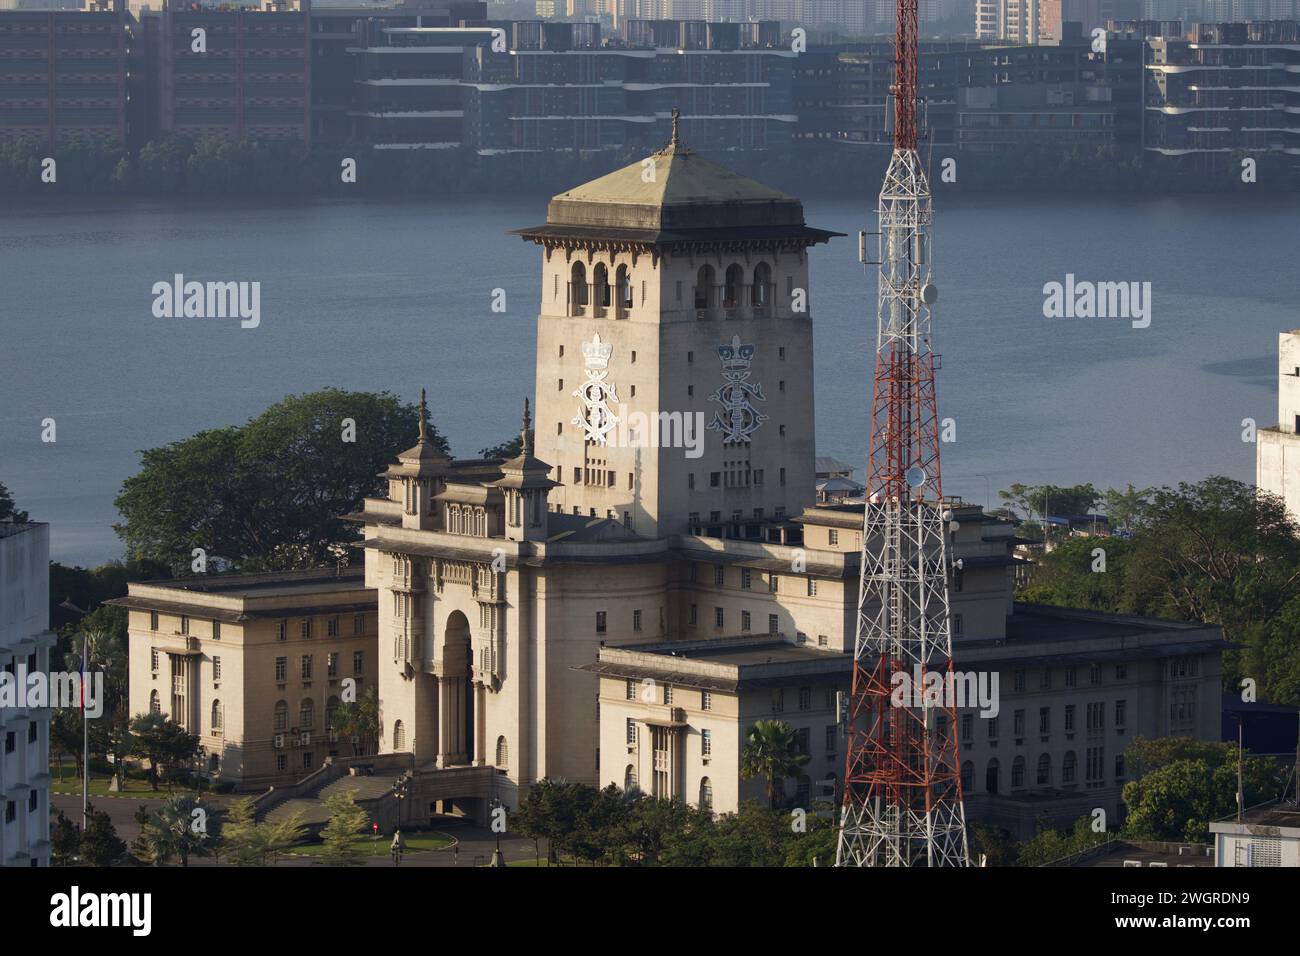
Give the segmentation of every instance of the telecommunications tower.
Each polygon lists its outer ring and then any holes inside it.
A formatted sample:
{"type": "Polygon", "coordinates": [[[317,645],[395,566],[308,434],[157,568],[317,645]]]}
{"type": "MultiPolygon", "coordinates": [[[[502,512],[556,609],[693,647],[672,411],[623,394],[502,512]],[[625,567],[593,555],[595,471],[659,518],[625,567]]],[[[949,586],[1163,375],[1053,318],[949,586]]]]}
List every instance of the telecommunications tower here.
{"type": "MultiPolygon", "coordinates": [[[[836,858],[836,866],[967,866],[969,861],[958,757],[955,714],[950,693],[926,700],[925,689],[953,687],[948,586],[947,514],[942,497],[930,311],[938,295],[930,272],[931,197],[917,147],[918,0],[897,0],[894,94],[894,148],[879,198],[878,327],[854,664],[846,728],[848,740],[843,809],[836,858]]],[[[868,262],[865,234],[862,259],[868,262]]]]}

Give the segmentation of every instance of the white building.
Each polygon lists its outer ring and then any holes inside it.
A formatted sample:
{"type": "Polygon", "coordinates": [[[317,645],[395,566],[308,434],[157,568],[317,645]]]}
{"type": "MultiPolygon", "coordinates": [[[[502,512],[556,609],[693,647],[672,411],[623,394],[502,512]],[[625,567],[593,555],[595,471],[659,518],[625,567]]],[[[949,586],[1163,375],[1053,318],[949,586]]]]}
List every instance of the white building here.
{"type": "Polygon", "coordinates": [[[1296,803],[1276,802],[1246,811],[1241,822],[1234,819],[1212,822],[1209,827],[1215,843],[1215,864],[1219,867],[1300,867],[1300,807],[1296,803]]]}
{"type": "MultiPolygon", "coordinates": [[[[4,806],[0,826],[0,866],[48,866],[50,861],[49,820],[49,749],[50,709],[0,705],[0,805],[4,806]]],[[[49,630],[49,528],[45,523],[0,523],[0,670],[14,678],[21,667],[24,673],[49,671],[49,654],[56,636],[49,630]]]]}
{"type": "Polygon", "coordinates": [[[1278,425],[1259,429],[1257,435],[1257,486],[1282,498],[1292,516],[1300,520],[1300,330],[1279,333],[1278,425]]]}

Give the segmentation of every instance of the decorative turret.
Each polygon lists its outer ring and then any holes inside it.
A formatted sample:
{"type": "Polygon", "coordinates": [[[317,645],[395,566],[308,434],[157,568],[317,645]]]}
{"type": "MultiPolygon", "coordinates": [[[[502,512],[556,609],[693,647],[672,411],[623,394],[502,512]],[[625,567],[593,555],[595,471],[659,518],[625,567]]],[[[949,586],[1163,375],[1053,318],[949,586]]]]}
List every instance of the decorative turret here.
{"type": "Polygon", "coordinates": [[[433,497],[443,490],[451,461],[428,439],[426,393],[422,387],[419,409],[419,434],[417,444],[398,455],[398,464],[390,466],[382,475],[390,480],[402,482],[403,528],[435,530],[440,524],[440,514],[433,504],[433,497]]]}
{"type": "Polygon", "coordinates": [[[551,466],[533,456],[533,437],[530,426],[529,402],[525,398],[521,434],[521,454],[501,464],[502,478],[488,484],[503,491],[505,506],[505,535],[508,540],[543,540],[546,536],[548,491],[559,484],[550,478],[551,466]]]}

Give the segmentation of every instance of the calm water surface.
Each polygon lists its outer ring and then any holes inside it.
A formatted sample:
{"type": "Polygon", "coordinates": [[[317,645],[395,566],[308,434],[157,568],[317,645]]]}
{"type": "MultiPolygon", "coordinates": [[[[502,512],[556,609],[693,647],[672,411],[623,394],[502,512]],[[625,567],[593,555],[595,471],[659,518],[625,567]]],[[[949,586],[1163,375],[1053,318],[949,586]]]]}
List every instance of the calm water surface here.
{"type": "MultiPolygon", "coordinates": [[[[50,521],[54,559],[89,564],[120,556],[112,498],[138,466],[138,451],[217,426],[242,422],[285,395],[329,386],[393,391],[412,401],[427,386],[434,420],[463,457],[516,432],[521,398],[532,389],[540,252],[505,231],[544,220],[545,199],[426,203],[336,203],[272,207],[250,203],[120,200],[19,206],[0,213],[0,478],[35,519],[50,521]],[[235,320],[155,319],[151,286],[180,272],[188,278],[261,281],[261,326],[245,330],[235,320]],[[41,443],[41,419],[57,421],[57,443],[41,443]],[[492,289],[506,289],[508,312],[491,312],[492,289]]],[[[1300,326],[1297,204],[1273,199],[1256,204],[1202,199],[1029,201],[1001,198],[945,202],[936,210],[937,346],[942,355],[940,415],[957,421],[957,442],[943,446],[945,490],[981,502],[1013,481],[1146,485],[1193,481],[1216,472],[1253,481],[1253,446],[1240,442],[1241,419],[1275,423],[1274,373],[1277,332],[1300,326]],[[1083,280],[1152,282],[1154,319],[1146,330],[1120,320],[1043,318],[1043,284],[1069,272],[1083,280]]],[[[812,312],[816,327],[818,453],[862,462],[874,344],[875,286],[856,259],[856,238],[844,238],[813,251],[812,312]]],[[[854,236],[868,221],[865,203],[807,202],[808,223],[854,236]]]]}

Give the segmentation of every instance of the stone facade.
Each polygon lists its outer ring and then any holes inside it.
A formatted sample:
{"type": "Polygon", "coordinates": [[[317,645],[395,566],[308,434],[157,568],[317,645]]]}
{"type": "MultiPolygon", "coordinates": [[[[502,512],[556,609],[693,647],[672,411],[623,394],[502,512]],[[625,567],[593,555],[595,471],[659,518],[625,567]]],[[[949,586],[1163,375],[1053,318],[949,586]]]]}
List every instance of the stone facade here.
{"type": "Polygon", "coordinates": [[[217,780],[234,782],[240,789],[263,789],[269,785],[290,783],[315,770],[328,757],[355,753],[352,740],[341,740],[331,727],[331,713],[344,696],[377,686],[376,597],[365,585],[361,570],[331,570],[203,577],[130,584],[128,596],[111,602],[128,607],[130,714],[159,710],[199,737],[204,754],[202,767],[217,780]]]}
{"type": "MultiPolygon", "coordinates": [[[[834,800],[844,758],[839,709],[849,688],[863,541],[863,504],[816,503],[809,249],[834,235],[805,225],[798,201],[728,172],[681,147],[673,145],[610,175],[554,197],[545,224],[516,231],[542,248],[534,429],[527,402],[516,458],[456,461],[440,455],[424,435],[387,470],[388,492],[351,517],[365,527],[366,585],[378,590],[384,753],[411,753],[416,812],[436,798],[482,817],[493,801],[515,807],[525,787],[544,777],[626,787],[731,811],[766,785],[740,777],[741,750],[754,722],[775,717],[792,724],[811,759],[803,779],[787,781],[790,801],[834,800]],[[643,435],[662,421],[704,423],[675,443],[643,435]]],[[[1220,633],[1215,629],[1014,605],[1014,527],[953,500],[950,547],[959,564],[950,590],[956,665],[1000,678],[997,719],[958,712],[971,815],[1030,836],[1041,818],[1068,821],[1098,805],[1118,815],[1124,744],[1135,735],[1217,737],[1220,633]]]]}

